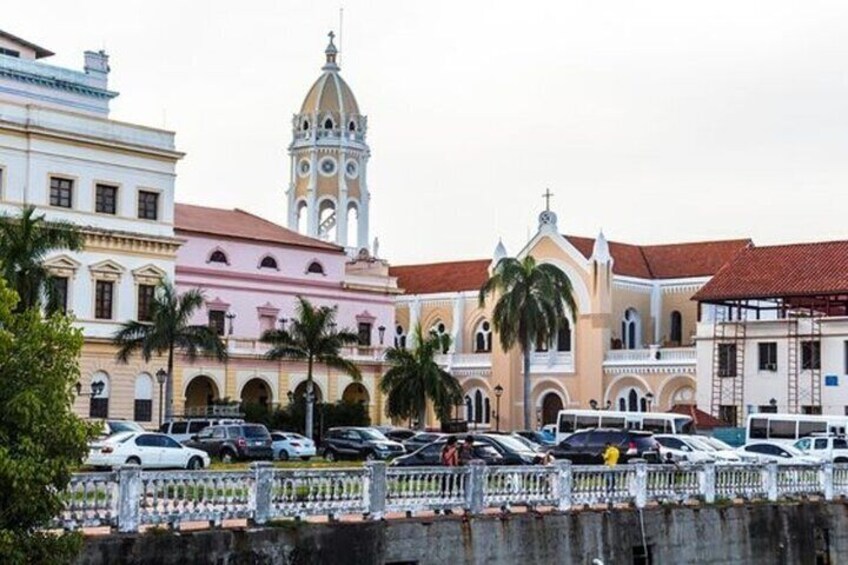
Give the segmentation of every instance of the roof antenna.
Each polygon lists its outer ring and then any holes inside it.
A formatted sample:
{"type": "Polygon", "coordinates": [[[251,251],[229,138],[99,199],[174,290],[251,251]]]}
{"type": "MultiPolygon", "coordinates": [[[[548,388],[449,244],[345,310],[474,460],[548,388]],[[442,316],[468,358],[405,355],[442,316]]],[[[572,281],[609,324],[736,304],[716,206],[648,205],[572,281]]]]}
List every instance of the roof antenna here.
{"type": "Polygon", "coordinates": [[[343,42],[343,12],[344,8],[340,6],[339,13],[339,45],[338,50],[339,48],[339,66],[341,66],[343,49],[342,50],[343,42]]]}

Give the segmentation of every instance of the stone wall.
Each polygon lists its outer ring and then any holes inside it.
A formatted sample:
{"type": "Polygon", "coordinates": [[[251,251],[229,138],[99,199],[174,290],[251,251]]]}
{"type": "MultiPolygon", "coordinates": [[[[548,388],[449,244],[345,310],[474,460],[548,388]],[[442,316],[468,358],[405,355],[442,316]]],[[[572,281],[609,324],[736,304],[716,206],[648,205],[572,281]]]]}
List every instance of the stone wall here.
{"type": "Polygon", "coordinates": [[[700,563],[800,563],[840,563],[838,556],[848,554],[848,513],[844,504],[807,502],[794,504],[756,504],[703,507],[657,507],[643,510],[642,521],[638,510],[586,511],[563,514],[529,514],[493,515],[465,520],[459,516],[369,522],[321,524],[283,522],[275,527],[134,535],[115,535],[88,538],[79,565],[95,565],[116,563],[178,565],[195,563],[238,564],[244,563],[281,564],[432,564],[593,563],[618,564],[649,563],[638,559],[643,550],[642,531],[653,564],[700,563]]]}

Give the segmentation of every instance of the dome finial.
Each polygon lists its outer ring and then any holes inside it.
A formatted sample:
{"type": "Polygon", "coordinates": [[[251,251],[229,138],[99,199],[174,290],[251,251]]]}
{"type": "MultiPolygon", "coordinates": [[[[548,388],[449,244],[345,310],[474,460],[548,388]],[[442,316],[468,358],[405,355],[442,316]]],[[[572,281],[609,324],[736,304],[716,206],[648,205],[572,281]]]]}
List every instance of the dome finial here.
{"type": "Polygon", "coordinates": [[[338,50],[334,44],[335,33],[331,30],[328,34],[329,39],[329,43],[325,51],[326,59],[326,63],[322,69],[323,70],[329,70],[334,71],[339,69],[336,60],[338,50]]]}

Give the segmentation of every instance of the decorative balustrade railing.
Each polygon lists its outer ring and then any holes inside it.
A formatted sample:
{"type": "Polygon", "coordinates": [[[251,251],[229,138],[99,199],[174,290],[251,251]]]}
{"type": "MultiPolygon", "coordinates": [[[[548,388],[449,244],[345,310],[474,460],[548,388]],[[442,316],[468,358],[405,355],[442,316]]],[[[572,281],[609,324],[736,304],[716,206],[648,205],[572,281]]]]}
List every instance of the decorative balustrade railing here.
{"type": "Polygon", "coordinates": [[[410,468],[389,467],[383,462],[371,462],[360,468],[293,470],[276,469],[269,463],[255,463],[246,471],[167,471],[145,472],[132,465],[115,472],[77,474],[65,492],[66,508],[54,521],[53,527],[69,530],[98,526],[115,528],[123,532],[137,532],[141,526],[158,525],[176,527],[189,522],[221,525],[225,520],[244,519],[260,525],[274,519],[355,516],[378,520],[389,514],[399,515],[452,510],[480,513],[489,508],[502,509],[519,506],[537,509],[548,508],[561,511],[600,504],[626,504],[641,508],[651,503],[698,501],[709,504],[718,499],[757,499],[775,501],[782,499],[815,496],[828,500],[848,496],[848,464],[794,465],[763,464],[759,465],[649,465],[642,461],[610,468],[594,466],[573,466],[564,460],[548,466],[487,467],[478,461],[461,468],[426,467],[410,468]]]}

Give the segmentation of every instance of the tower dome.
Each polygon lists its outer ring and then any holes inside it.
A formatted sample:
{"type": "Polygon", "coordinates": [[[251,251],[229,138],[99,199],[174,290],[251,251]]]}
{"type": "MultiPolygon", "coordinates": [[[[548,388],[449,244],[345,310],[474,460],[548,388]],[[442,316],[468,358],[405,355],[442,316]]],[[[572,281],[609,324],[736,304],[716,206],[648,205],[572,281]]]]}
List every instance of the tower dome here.
{"type": "Polygon", "coordinates": [[[291,159],[291,180],[288,191],[289,227],[311,236],[329,240],[347,248],[353,255],[368,246],[368,208],[370,197],[367,186],[366,171],[370,151],[366,142],[367,118],[361,114],[357,101],[351,89],[339,74],[340,68],[337,61],[338,51],[334,43],[334,33],[330,32],[322,73],[307,92],[299,112],[292,117],[292,142],[288,148],[291,159]]]}

